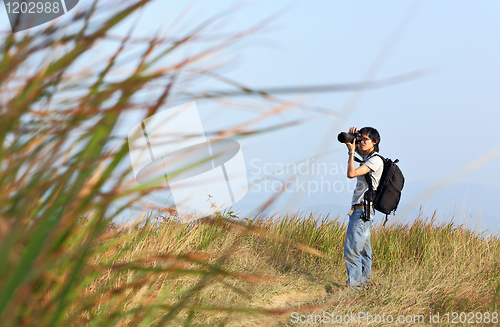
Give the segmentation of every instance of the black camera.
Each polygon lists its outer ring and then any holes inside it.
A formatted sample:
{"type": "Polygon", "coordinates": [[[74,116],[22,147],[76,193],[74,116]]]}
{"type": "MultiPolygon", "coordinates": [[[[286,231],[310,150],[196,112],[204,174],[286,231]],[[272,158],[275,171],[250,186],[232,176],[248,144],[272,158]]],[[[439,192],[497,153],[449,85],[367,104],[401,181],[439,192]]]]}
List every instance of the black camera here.
{"type": "Polygon", "coordinates": [[[358,145],[361,141],[361,135],[357,132],[353,134],[342,132],[340,133],[339,133],[337,138],[340,143],[353,143],[354,139],[355,140],[358,145]]]}

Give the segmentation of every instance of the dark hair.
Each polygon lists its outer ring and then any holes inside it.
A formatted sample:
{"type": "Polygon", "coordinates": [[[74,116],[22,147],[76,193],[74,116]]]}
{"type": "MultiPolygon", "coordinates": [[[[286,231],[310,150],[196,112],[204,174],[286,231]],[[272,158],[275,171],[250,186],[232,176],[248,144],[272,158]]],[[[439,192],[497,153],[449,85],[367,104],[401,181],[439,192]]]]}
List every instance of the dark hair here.
{"type": "Polygon", "coordinates": [[[376,143],[374,146],[374,151],[379,152],[380,136],[378,132],[375,128],[369,127],[364,127],[358,131],[359,135],[367,135],[372,141],[372,142],[376,143]]]}

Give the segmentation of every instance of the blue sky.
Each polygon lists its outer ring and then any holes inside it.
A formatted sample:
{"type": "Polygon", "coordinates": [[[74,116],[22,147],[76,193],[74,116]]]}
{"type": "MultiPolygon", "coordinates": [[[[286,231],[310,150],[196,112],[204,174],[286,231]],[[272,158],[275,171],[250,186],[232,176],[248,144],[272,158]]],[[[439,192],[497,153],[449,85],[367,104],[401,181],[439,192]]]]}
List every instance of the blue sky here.
{"type": "MultiPolygon", "coordinates": [[[[344,116],[344,126],[372,126],[378,129],[382,137],[381,154],[391,158],[398,158],[407,182],[401,203],[408,203],[428,187],[453,174],[459,176],[432,199],[423,201],[429,213],[438,208],[442,220],[449,219],[453,205],[473,222],[479,219],[476,214],[480,204],[486,227],[491,230],[497,228],[500,221],[493,205],[493,195],[499,193],[500,176],[495,172],[500,163],[496,127],[500,117],[500,97],[499,93],[500,57],[498,18],[500,11],[500,3],[496,1],[471,2],[467,1],[268,1],[257,0],[249,2],[219,1],[193,1],[193,6],[181,23],[172,31],[172,35],[181,36],[203,19],[240,2],[244,7],[223,21],[218,32],[244,30],[281,9],[287,8],[264,32],[249,37],[230,48],[225,58],[231,62],[217,72],[252,88],[318,85],[362,82],[367,74],[378,80],[421,69],[430,69],[430,74],[424,78],[385,88],[363,92],[318,93],[278,96],[283,99],[299,99],[304,103],[340,112],[353,100],[357,103],[351,116],[344,116]],[[473,172],[461,173],[461,169],[468,163],[496,148],[491,159],[473,172]]],[[[321,159],[327,164],[346,165],[347,159],[345,146],[338,143],[336,137],[340,129],[329,116],[296,109],[273,118],[253,127],[258,128],[296,119],[316,119],[296,127],[240,140],[250,180],[261,176],[263,164],[275,168],[311,157],[323,151],[335,151],[321,159]]],[[[303,194],[299,191],[286,193],[274,209],[295,209],[319,206],[326,210],[342,210],[349,205],[351,194],[347,189],[341,192],[323,191],[303,194]]],[[[198,101],[197,106],[206,130],[217,130],[255,117],[257,113],[230,106],[221,112],[214,102],[198,101]]],[[[165,30],[178,12],[187,6],[185,2],[157,1],[145,8],[135,35],[151,36],[161,25],[165,16],[165,30]]],[[[272,192],[255,191],[252,187],[239,205],[245,210],[271,196],[272,192]]],[[[348,182],[344,174],[310,174],[305,180],[348,182]]],[[[132,18],[115,30],[118,35],[127,33],[132,18]]],[[[7,30],[6,15],[3,8],[0,12],[0,29],[7,30]]],[[[272,179],[286,181],[291,175],[278,174],[272,179]]],[[[131,117],[123,129],[125,135],[128,126],[138,123],[131,117]]],[[[405,211],[409,217],[415,214],[414,204],[405,211]]],[[[232,89],[220,84],[214,84],[217,89],[232,89]]],[[[193,48],[182,51],[183,55],[195,52],[193,48]]]]}

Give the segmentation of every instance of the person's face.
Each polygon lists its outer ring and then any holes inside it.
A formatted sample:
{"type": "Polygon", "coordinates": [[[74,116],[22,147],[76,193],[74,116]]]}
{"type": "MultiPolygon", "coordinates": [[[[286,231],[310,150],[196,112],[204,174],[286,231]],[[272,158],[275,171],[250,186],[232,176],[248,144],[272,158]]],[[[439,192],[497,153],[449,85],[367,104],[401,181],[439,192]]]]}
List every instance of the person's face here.
{"type": "Polygon", "coordinates": [[[369,135],[362,135],[361,137],[361,141],[359,145],[360,146],[360,150],[367,154],[371,152],[373,150],[376,143],[373,142],[368,136],[369,135]]]}

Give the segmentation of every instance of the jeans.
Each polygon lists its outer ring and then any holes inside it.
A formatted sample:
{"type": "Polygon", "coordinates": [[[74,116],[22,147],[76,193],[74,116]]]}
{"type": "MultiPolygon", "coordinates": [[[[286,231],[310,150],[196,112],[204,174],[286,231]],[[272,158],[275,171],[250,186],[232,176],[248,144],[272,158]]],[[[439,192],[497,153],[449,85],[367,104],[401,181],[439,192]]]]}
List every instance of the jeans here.
{"type": "Polygon", "coordinates": [[[344,247],[344,262],[345,260],[348,276],[347,285],[359,287],[362,284],[368,282],[371,274],[372,258],[370,239],[370,230],[372,226],[375,212],[371,211],[371,220],[366,222],[359,217],[363,214],[363,209],[356,209],[349,217],[349,222],[346,234],[346,239],[344,247]]]}

